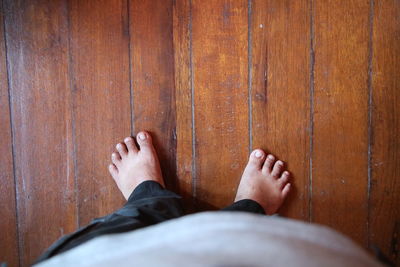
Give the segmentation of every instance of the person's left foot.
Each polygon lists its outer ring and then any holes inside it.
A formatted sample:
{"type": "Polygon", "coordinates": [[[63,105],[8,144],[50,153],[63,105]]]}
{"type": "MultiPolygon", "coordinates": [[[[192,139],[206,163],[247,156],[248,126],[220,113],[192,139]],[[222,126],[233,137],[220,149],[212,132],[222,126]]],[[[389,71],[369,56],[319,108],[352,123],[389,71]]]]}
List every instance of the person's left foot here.
{"type": "Polygon", "coordinates": [[[159,161],[149,133],[143,131],[137,134],[136,140],[140,147],[139,150],[132,137],[125,138],[124,142],[116,145],[117,152],[112,153],[111,158],[113,163],[109,165],[109,171],[126,200],[136,187],[142,182],[150,180],[158,182],[164,187],[165,187],[161,172],[159,161]]]}

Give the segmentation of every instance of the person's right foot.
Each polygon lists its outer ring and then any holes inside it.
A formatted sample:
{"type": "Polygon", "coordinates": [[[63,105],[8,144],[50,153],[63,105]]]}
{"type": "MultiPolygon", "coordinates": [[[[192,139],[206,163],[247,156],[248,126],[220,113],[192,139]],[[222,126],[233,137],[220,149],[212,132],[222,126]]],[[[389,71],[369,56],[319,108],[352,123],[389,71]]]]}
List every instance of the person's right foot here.
{"type": "Polygon", "coordinates": [[[256,149],[251,154],[247,165],[243,173],[236,195],[235,202],[244,199],[250,199],[255,201],[260,204],[268,215],[274,214],[279,209],[290,190],[290,183],[288,183],[290,174],[288,171],[285,171],[284,164],[281,160],[276,161],[275,157],[271,155],[266,156],[265,152],[260,149],[256,149]]]}

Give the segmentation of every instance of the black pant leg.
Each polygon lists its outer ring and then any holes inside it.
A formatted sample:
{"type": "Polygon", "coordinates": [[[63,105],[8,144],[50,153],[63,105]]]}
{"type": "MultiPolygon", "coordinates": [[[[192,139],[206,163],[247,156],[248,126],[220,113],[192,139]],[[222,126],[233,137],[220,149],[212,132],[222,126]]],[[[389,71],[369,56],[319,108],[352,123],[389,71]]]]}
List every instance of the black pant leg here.
{"type": "Polygon", "coordinates": [[[159,183],[152,181],[145,181],[136,187],[130,196],[127,202],[122,208],[107,216],[95,219],[88,225],[71,234],[65,236],[57,241],[40,256],[36,263],[47,259],[55,255],[62,253],[87,241],[101,235],[126,232],[147,226],[155,224],[184,215],[183,208],[180,201],[181,197],[174,193],[163,188],[159,183]]]}
{"type": "Polygon", "coordinates": [[[263,208],[260,204],[253,200],[249,199],[244,199],[239,201],[238,201],[223,209],[220,210],[223,211],[241,211],[248,212],[265,215],[265,212],[263,208]]]}

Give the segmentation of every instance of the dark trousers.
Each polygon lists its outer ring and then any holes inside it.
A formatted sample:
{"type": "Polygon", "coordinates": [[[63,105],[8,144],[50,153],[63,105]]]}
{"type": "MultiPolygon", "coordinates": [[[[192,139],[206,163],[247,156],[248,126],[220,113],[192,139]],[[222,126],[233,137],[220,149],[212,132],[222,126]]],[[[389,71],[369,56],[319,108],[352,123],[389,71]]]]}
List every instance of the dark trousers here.
{"type": "MultiPolygon", "coordinates": [[[[106,234],[119,233],[130,231],[176,218],[185,215],[183,209],[180,196],[170,191],[163,188],[159,183],[152,181],[145,181],[137,186],[130,196],[127,202],[122,208],[107,216],[95,219],[88,225],[79,229],[75,232],[61,238],[48,248],[39,258],[36,263],[47,259],[77,246],[95,237],[106,234]]],[[[265,214],[264,209],[256,202],[249,199],[245,199],[236,202],[221,210],[226,211],[239,211],[250,212],[260,214],[265,214]]]]}

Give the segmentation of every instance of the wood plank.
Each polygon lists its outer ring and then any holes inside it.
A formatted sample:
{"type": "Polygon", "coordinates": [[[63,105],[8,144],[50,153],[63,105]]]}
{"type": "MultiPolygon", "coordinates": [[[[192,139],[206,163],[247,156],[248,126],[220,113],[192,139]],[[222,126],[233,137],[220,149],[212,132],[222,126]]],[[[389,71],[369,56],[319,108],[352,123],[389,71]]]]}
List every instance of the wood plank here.
{"type": "Polygon", "coordinates": [[[242,171],[247,161],[249,149],[248,94],[248,5],[247,1],[207,1],[206,5],[204,1],[192,0],[192,44],[193,54],[195,123],[196,147],[196,195],[200,209],[214,207],[222,207],[229,204],[233,201],[242,171]]]}
{"type": "Polygon", "coordinates": [[[26,266],[31,264],[41,252],[62,235],[68,232],[72,232],[76,227],[76,207],[74,191],[74,176],[70,93],[68,67],[68,21],[65,1],[22,1],[6,0],[5,5],[5,20],[10,84],[10,88],[14,138],[15,172],[17,186],[18,214],[19,231],[21,251],[21,265],[26,266]]]}
{"type": "Polygon", "coordinates": [[[6,262],[11,266],[19,266],[19,260],[17,228],[15,189],[13,166],[12,143],[12,138],[10,116],[9,98],[8,77],[6,62],[6,52],[4,36],[3,11],[3,4],[1,1],[0,6],[0,91],[0,105],[2,110],[0,114],[0,171],[0,179],[1,183],[0,190],[0,202],[2,203],[2,207],[0,210],[0,228],[2,232],[0,242],[0,260],[6,262]]]}
{"type": "Polygon", "coordinates": [[[175,87],[176,97],[175,101],[176,111],[176,165],[178,178],[177,183],[178,191],[183,197],[186,210],[190,211],[193,203],[192,195],[193,189],[192,190],[193,168],[194,164],[193,159],[192,106],[191,59],[191,55],[190,51],[191,47],[191,2],[186,0],[175,0],[173,8],[173,31],[175,87]]]}
{"type": "Polygon", "coordinates": [[[314,1],[313,13],[315,34],[313,43],[315,55],[314,79],[314,121],[312,167],[312,221],[330,226],[346,234],[361,244],[366,245],[367,235],[367,194],[368,172],[368,56],[369,24],[369,1],[357,0],[350,0],[345,2],[331,1],[314,1]]]}
{"type": "Polygon", "coordinates": [[[127,8],[127,2],[122,0],[102,1],[82,1],[76,0],[70,2],[71,40],[73,83],[73,96],[74,100],[76,157],[80,225],[87,224],[92,218],[104,215],[113,211],[121,206],[124,202],[123,198],[108,172],[107,167],[110,162],[110,156],[117,142],[123,141],[124,137],[129,136],[131,128],[129,66],[129,28],[127,8]]]}
{"type": "Polygon", "coordinates": [[[147,130],[152,134],[155,146],[157,150],[167,188],[177,192],[176,159],[176,125],[174,62],[173,41],[173,0],[160,0],[148,1],[132,0],[130,3],[130,20],[132,81],[133,87],[133,110],[134,126],[135,132],[142,130],[147,130]]]}
{"type": "Polygon", "coordinates": [[[400,243],[400,179],[400,102],[400,42],[399,38],[400,26],[400,2],[392,0],[386,1],[375,1],[373,12],[372,53],[372,126],[371,149],[371,177],[370,200],[369,228],[370,230],[369,243],[381,248],[385,254],[389,256],[396,266],[400,266],[400,255],[399,251],[400,243]]]}
{"type": "Polygon", "coordinates": [[[261,148],[275,155],[286,163],[289,170],[292,174],[293,189],[283,207],[280,213],[288,217],[309,220],[309,200],[310,124],[310,10],[309,1],[271,1],[253,0],[252,4],[251,37],[251,64],[252,130],[253,148],[261,148]]]}

